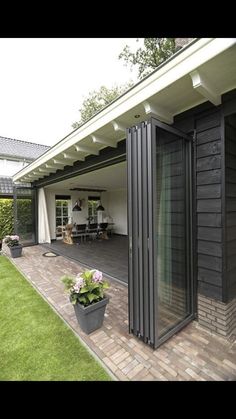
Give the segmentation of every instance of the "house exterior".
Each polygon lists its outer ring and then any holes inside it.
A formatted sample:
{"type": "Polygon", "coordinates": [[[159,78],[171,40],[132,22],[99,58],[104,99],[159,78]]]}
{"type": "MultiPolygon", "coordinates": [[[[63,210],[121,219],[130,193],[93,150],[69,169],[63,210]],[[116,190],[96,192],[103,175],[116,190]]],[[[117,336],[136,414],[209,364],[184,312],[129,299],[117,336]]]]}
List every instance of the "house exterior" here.
{"type": "Polygon", "coordinates": [[[131,89],[66,137],[40,157],[15,175],[16,199],[27,190],[21,185],[26,182],[31,184],[30,193],[34,204],[35,233],[31,242],[44,243],[55,239],[55,196],[70,197],[71,209],[78,198],[83,198],[86,206],[89,188],[95,189],[111,216],[120,216],[123,221],[123,234],[128,234],[129,244],[129,331],[155,348],[195,318],[207,329],[227,338],[235,332],[236,322],[236,188],[236,38],[202,38],[195,39],[131,89]]]}
{"type": "Polygon", "coordinates": [[[0,198],[13,198],[13,187],[12,176],[20,170],[25,167],[49,149],[50,147],[38,144],[4,137],[0,137],[0,198]]]}

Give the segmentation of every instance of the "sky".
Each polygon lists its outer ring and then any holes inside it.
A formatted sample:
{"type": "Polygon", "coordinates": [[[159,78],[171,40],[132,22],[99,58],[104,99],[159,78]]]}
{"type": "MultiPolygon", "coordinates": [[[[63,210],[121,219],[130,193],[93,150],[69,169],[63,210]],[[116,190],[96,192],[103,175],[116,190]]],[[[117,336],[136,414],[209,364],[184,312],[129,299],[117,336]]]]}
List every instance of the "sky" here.
{"type": "Polygon", "coordinates": [[[132,80],[137,83],[137,71],[126,66],[123,60],[118,60],[118,55],[127,43],[134,50],[143,44],[141,39],[138,43],[135,38],[0,38],[0,136],[52,146],[73,130],[72,123],[80,119],[79,108],[90,91],[99,89],[103,85],[109,88],[117,84],[122,84],[132,80]]]}

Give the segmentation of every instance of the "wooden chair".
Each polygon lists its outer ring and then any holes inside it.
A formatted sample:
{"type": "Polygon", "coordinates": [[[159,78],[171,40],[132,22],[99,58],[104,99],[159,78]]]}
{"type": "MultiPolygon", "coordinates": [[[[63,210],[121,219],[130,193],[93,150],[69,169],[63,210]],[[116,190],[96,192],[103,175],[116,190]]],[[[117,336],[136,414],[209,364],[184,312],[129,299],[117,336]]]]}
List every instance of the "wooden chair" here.
{"type": "Polygon", "coordinates": [[[76,236],[81,238],[81,242],[84,241],[85,241],[87,229],[87,224],[79,224],[77,225],[76,226],[76,236]]]}
{"type": "Polygon", "coordinates": [[[98,225],[97,223],[93,223],[88,225],[88,231],[87,229],[88,236],[92,238],[93,240],[97,237],[98,231],[98,225]]]}

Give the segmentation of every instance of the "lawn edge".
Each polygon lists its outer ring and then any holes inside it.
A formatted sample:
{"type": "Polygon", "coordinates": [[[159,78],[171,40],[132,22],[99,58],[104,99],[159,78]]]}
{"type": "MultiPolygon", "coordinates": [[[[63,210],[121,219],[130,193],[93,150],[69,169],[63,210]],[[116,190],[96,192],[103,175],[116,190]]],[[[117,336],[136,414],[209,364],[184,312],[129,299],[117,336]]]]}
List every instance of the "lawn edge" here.
{"type": "Polygon", "coordinates": [[[53,310],[61,319],[64,323],[73,333],[80,342],[84,348],[88,350],[88,351],[93,357],[104,369],[108,374],[114,381],[119,381],[118,379],[109,368],[98,356],[83,339],[73,328],[63,317],[53,305],[48,300],[41,292],[37,287],[37,286],[30,281],[30,280],[24,273],[15,263],[8,255],[3,253],[2,255],[6,257],[9,261],[17,270],[27,281],[37,292],[43,299],[53,310]]]}

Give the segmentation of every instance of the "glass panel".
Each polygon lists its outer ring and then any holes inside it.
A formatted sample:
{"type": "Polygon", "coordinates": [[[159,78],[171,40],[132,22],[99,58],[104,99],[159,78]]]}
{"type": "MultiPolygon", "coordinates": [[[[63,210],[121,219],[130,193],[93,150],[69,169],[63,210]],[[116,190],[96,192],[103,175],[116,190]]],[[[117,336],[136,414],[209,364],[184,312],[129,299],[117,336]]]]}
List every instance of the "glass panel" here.
{"type": "Polygon", "coordinates": [[[62,225],[62,221],[61,217],[59,218],[60,217],[56,218],[56,227],[62,225]]]}
{"type": "Polygon", "coordinates": [[[99,203],[99,201],[97,200],[88,200],[88,219],[90,223],[96,223],[97,221],[97,207],[99,203]]]}
{"type": "Polygon", "coordinates": [[[57,229],[56,235],[57,237],[61,235],[62,234],[60,230],[60,229],[57,228],[59,226],[64,226],[69,223],[67,222],[69,221],[68,212],[69,201],[65,199],[56,199],[56,229],[57,229]]]}
{"type": "Polygon", "coordinates": [[[28,188],[16,188],[16,203],[15,201],[16,208],[16,215],[15,226],[16,232],[20,238],[20,243],[25,245],[34,243],[36,242],[35,225],[35,190],[28,188]]]}
{"type": "Polygon", "coordinates": [[[186,222],[187,224],[186,191],[186,159],[186,147],[185,140],[169,132],[157,128],[157,152],[156,156],[157,174],[156,182],[157,188],[156,217],[157,263],[158,299],[158,322],[157,327],[159,338],[183,320],[190,314],[189,293],[189,283],[190,279],[187,272],[188,251],[186,241],[187,237],[186,222]]]}
{"type": "Polygon", "coordinates": [[[62,213],[61,208],[62,207],[56,207],[56,214],[57,218],[59,216],[61,216],[61,211],[62,213]]]}
{"type": "Polygon", "coordinates": [[[63,216],[68,216],[68,207],[63,207],[63,216]]]}

